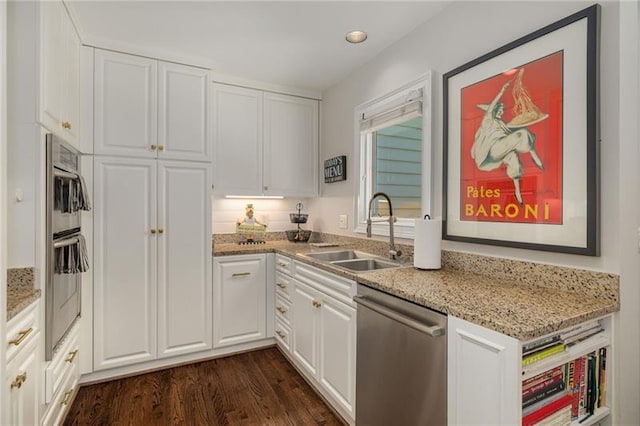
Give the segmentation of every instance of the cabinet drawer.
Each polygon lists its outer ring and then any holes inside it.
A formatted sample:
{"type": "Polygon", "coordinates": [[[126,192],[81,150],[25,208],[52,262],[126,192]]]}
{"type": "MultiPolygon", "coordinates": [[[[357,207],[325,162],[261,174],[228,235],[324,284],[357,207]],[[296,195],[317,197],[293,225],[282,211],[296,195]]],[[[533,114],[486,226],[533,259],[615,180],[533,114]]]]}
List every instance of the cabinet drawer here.
{"type": "Polygon", "coordinates": [[[7,363],[13,358],[19,350],[28,344],[37,335],[39,330],[38,325],[38,301],[36,301],[13,318],[7,324],[7,332],[6,336],[7,342],[6,351],[7,363]]]}
{"type": "Polygon", "coordinates": [[[276,276],[275,283],[276,294],[279,295],[288,301],[290,301],[291,287],[292,287],[291,278],[283,273],[276,272],[276,276]]]}
{"type": "Polygon", "coordinates": [[[289,327],[282,322],[280,318],[276,317],[275,328],[275,337],[278,344],[280,346],[287,352],[290,352],[291,333],[289,327]]]}
{"type": "Polygon", "coordinates": [[[66,412],[71,405],[75,396],[77,389],[77,384],[79,376],[76,374],[69,374],[61,385],[58,392],[54,394],[54,397],[47,407],[42,424],[45,425],[60,425],[66,412]]]}
{"type": "Polygon", "coordinates": [[[292,259],[288,257],[278,254],[276,254],[276,271],[281,272],[288,275],[293,275],[294,271],[294,263],[292,259]]]}
{"type": "Polygon", "coordinates": [[[77,322],[67,336],[45,371],[45,403],[49,403],[53,398],[64,382],[65,384],[69,376],[79,377],[79,357],[78,330],[79,326],[77,322]]]}
{"type": "Polygon", "coordinates": [[[276,296],[276,317],[286,325],[290,326],[290,302],[281,295],[277,293],[276,296]]]}
{"type": "Polygon", "coordinates": [[[355,305],[351,298],[356,294],[356,285],[355,281],[341,277],[336,275],[300,262],[295,262],[295,278],[300,281],[305,283],[326,294],[351,306],[355,305]]]}

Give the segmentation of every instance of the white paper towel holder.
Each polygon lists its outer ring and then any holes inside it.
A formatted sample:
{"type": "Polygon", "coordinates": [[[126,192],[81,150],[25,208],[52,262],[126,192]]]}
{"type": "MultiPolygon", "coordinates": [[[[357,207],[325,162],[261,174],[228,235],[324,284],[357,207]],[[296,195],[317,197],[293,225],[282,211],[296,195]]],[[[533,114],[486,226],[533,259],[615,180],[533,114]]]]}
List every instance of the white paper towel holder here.
{"type": "MultiPolygon", "coordinates": [[[[431,247],[425,249],[424,244],[418,247],[417,238],[417,234],[414,245],[414,267],[419,270],[434,270],[441,269],[440,239],[434,241],[431,247]],[[435,252],[430,259],[426,260],[422,258],[424,250],[435,252]]],[[[423,220],[433,221],[429,214],[425,214],[423,220]]],[[[417,222],[416,227],[417,229],[417,222]]]]}

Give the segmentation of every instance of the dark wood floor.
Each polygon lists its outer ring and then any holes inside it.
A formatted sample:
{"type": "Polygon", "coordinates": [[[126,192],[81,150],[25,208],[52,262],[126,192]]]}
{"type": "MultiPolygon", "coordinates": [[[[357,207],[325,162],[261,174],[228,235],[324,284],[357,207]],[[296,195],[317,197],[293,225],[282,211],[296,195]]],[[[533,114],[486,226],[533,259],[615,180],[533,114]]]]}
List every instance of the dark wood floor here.
{"type": "Polygon", "coordinates": [[[94,385],[81,387],[64,423],[66,425],[303,425],[343,425],[340,421],[276,348],[265,349],[94,385]]]}

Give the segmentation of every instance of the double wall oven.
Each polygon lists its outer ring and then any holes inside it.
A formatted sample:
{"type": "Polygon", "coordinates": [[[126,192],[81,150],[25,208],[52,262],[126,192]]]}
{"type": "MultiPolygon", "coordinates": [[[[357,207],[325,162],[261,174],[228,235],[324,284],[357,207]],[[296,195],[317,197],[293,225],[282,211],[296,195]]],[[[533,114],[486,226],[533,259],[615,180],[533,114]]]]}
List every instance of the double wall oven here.
{"type": "Polygon", "coordinates": [[[80,153],[72,147],[52,134],[47,134],[46,139],[47,160],[46,185],[46,232],[47,242],[46,265],[46,322],[45,331],[46,359],[51,360],[57,347],[76,319],[80,316],[81,302],[81,281],[82,273],[88,270],[88,262],[85,239],[82,234],[81,221],[81,211],[90,209],[87,188],[80,172],[80,153]]]}

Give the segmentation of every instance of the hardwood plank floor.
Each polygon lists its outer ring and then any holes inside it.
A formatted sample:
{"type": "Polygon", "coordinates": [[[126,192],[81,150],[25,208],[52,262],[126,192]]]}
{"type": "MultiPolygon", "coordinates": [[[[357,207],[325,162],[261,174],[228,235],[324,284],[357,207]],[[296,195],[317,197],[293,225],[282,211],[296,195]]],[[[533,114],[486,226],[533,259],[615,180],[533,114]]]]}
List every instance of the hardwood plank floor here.
{"type": "Polygon", "coordinates": [[[81,387],[63,425],[274,425],[343,425],[342,421],[338,418],[275,347],[236,355],[93,385],[81,387]]]}

